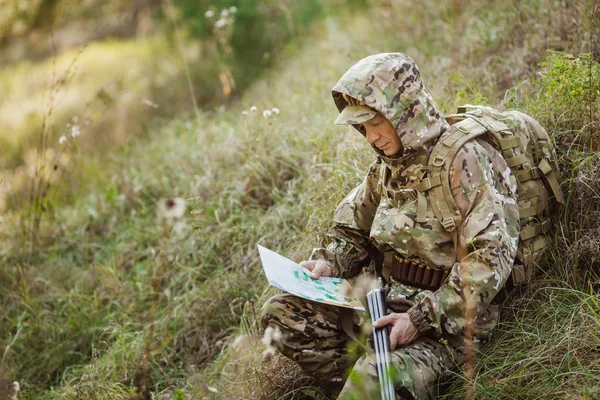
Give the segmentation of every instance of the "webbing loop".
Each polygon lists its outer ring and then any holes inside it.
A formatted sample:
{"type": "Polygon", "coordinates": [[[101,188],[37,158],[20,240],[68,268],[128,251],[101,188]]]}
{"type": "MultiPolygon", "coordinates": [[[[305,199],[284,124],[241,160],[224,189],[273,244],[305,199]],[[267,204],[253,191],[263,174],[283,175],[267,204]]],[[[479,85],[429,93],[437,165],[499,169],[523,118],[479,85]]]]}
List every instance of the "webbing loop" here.
{"type": "Polygon", "coordinates": [[[528,161],[528,157],[524,154],[520,154],[520,155],[515,156],[506,159],[507,164],[511,169],[528,161]]]}
{"type": "Polygon", "coordinates": [[[507,138],[500,141],[500,146],[502,151],[508,150],[513,148],[518,147],[521,145],[521,141],[520,137],[516,136],[508,138],[507,138]]]}
{"type": "Polygon", "coordinates": [[[536,179],[540,178],[540,172],[537,166],[532,168],[521,172],[516,176],[517,180],[521,183],[523,183],[529,180],[536,179]]]}
{"type": "Polygon", "coordinates": [[[549,232],[551,227],[550,219],[546,219],[540,223],[531,224],[521,229],[520,236],[520,240],[524,241],[541,234],[545,234],[549,232]]]}

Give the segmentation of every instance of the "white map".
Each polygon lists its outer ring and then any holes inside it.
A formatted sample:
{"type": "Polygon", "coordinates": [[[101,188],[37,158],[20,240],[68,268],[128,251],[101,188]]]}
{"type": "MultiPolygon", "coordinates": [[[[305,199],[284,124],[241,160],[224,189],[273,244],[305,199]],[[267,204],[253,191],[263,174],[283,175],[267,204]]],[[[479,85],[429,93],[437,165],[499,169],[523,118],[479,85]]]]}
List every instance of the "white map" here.
{"type": "Polygon", "coordinates": [[[264,271],[269,283],[274,286],[296,296],[323,303],[364,311],[365,309],[358,299],[346,297],[343,293],[351,293],[351,289],[350,284],[346,280],[339,278],[322,277],[317,280],[311,278],[305,269],[298,264],[264,247],[258,245],[260,255],[264,271]]]}

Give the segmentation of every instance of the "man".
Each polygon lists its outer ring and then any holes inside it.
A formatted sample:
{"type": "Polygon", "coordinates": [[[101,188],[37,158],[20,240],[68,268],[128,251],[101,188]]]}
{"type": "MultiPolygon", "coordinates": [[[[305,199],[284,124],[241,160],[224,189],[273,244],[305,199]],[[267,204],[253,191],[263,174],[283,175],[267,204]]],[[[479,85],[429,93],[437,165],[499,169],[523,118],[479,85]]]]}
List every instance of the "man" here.
{"type": "MultiPolygon", "coordinates": [[[[500,153],[485,140],[475,139],[466,143],[452,160],[434,160],[449,171],[451,193],[458,207],[462,222],[453,230],[447,230],[435,216],[423,186],[430,154],[434,144],[450,128],[421,79],[417,66],[411,58],[401,53],[371,55],[355,64],[333,88],[333,99],[341,113],[335,123],[352,125],[363,134],[378,155],[363,182],[346,196],[336,209],[328,247],[315,249],[309,260],[301,263],[315,279],[321,276],[355,277],[372,262],[386,281],[388,315],[377,321],[376,327],[389,325],[394,379],[397,393],[401,398],[428,399],[434,397],[436,380],[465,358],[472,346],[488,338],[498,319],[498,307],[491,302],[507,280],[516,254],[520,228],[515,179],[500,153]]],[[[345,380],[345,373],[353,364],[345,348],[351,341],[340,308],[304,300],[285,293],[269,299],[263,308],[263,324],[282,331],[282,340],[276,345],[283,354],[297,361],[302,368],[329,387],[345,382],[339,398],[351,399],[363,382],[369,390],[377,378],[373,352],[366,352],[353,366],[351,379],[345,380]]],[[[351,326],[355,333],[360,331],[361,316],[353,312],[351,326]]]]}

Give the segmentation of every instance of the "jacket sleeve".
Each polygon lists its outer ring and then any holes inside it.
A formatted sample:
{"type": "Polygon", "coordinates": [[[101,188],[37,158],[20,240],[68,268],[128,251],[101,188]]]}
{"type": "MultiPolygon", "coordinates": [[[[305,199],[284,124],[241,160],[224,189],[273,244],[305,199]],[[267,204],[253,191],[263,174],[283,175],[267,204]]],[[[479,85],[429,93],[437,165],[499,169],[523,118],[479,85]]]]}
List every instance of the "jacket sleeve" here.
{"type": "Polygon", "coordinates": [[[368,265],[370,261],[369,255],[372,247],[369,237],[374,216],[380,201],[380,195],[377,190],[381,161],[379,157],[371,166],[362,183],[351,191],[338,206],[335,212],[333,220],[334,225],[326,235],[332,240],[326,248],[314,248],[310,260],[327,260],[333,267],[332,276],[351,278],[359,274],[362,268],[368,265]]]}
{"type": "Polygon", "coordinates": [[[509,277],[516,253],[520,229],[519,220],[519,211],[516,199],[516,181],[505,161],[497,151],[488,144],[475,141],[468,143],[460,150],[451,166],[450,174],[450,184],[454,198],[463,218],[457,233],[457,261],[453,266],[447,280],[436,292],[422,291],[416,297],[414,306],[407,311],[421,334],[432,334],[436,336],[460,334],[471,334],[464,331],[469,328],[472,334],[482,330],[490,316],[491,302],[509,277]]]}

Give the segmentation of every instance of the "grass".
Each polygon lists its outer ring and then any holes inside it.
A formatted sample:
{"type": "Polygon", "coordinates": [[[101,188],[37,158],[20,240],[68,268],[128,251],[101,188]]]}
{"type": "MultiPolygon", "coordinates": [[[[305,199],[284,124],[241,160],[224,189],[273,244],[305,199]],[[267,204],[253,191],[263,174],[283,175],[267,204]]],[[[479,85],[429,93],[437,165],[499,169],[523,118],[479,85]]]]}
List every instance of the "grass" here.
{"type": "MultiPolygon", "coordinates": [[[[55,191],[54,212],[42,220],[38,250],[32,253],[18,221],[26,215],[10,213],[0,216],[1,374],[22,383],[22,398],[66,399],[127,398],[147,382],[156,398],[290,399],[327,397],[292,364],[279,356],[264,360],[256,317],[262,302],[275,291],[266,287],[256,251],[257,242],[297,261],[308,256],[312,247],[323,242],[335,204],[359,181],[374,155],[358,134],[332,125],[335,109],[328,90],[351,64],[366,55],[381,51],[403,51],[414,57],[436,98],[447,113],[463,102],[484,102],[499,106],[506,90],[531,77],[548,46],[570,51],[587,46],[588,26],[563,24],[563,14],[576,12],[550,0],[522,3],[455,2],[442,7],[428,0],[419,8],[404,2],[374,4],[367,13],[341,14],[316,25],[304,47],[290,45],[274,70],[227,110],[205,110],[197,117],[185,114],[151,127],[146,136],[109,155],[109,162],[99,166],[94,159],[82,158],[80,167],[86,171],[70,201],[64,201],[59,190],[55,191]],[[174,197],[188,198],[188,213],[168,229],[154,216],[160,200],[174,197]],[[152,310],[157,281],[161,286],[155,315],[152,310]],[[150,352],[145,351],[151,323],[154,327],[150,352]],[[262,113],[275,107],[282,111],[266,119],[262,113]],[[142,369],[144,355],[149,363],[149,374],[142,369]]],[[[579,259],[559,256],[568,253],[561,243],[572,243],[571,231],[557,231],[556,271],[522,294],[515,293],[506,303],[504,321],[492,345],[485,347],[477,360],[474,388],[477,398],[555,398],[575,395],[593,397],[598,386],[598,296],[584,279],[574,280],[567,267],[579,259]]],[[[590,174],[571,161],[571,197],[577,196],[577,174],[590,174]]],[[[530,91],[515,93],[534,103],[540,88],[532,86],[530,91]]],[[[447,397],[460,398],[462,384],[459,378],[447,397]]],[[[565,214],[563,228],[567,228],[574,215],[565,214]]],[[[589,3],[581,2],[580,13],[587,15],[589,3]]],[[[517,105],[534,113],[523,100],[517,105]]]]}

